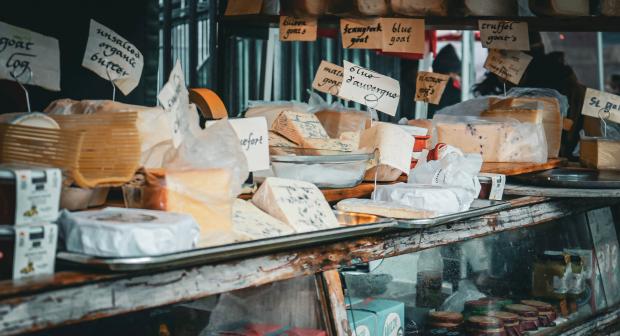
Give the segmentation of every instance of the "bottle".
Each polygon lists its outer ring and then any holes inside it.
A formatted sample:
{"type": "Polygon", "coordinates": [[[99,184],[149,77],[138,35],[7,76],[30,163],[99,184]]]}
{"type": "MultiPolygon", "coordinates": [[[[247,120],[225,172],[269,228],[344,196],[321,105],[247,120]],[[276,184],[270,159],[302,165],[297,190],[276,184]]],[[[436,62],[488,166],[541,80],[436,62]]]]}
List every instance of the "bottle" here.
{"type": "Polygon", "coordinates": [[[442,288],[443,276],[443,260],[439,248],[432,248],[434,249],[425,250],[420,253],[417,265],[416,301],[416,307],[433,308],[438,308],[443,302],[442,288]]]}

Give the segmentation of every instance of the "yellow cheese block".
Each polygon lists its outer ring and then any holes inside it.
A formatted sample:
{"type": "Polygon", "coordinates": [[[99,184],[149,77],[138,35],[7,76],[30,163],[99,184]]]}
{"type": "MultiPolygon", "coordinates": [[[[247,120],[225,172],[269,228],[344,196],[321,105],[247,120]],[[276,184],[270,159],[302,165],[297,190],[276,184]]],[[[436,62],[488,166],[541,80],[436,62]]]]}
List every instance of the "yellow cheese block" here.
{"type": "Polygon", "coordinates": [[[543,110],[533,110],[514,108],[508,108],[506,109],[487,110],[481,113],[481,117],[495,117],[510,118],[518,120],[520,122],[528,123],[541,124],[543,120],[543,110]]]}
{"type": "MultiPolygon", "coordinates": [[[[219,245],[236,241],[232,223],[232,210],[235,197],[230,196],[232,173],[223,169],[201,169],[181,171],[170,171],[158,170],[153,174],[159,177],[163,188],[151,189],[160,191],[157,200],[157,206],[162,210],[190,214],[199,223],[201,236],[198,245],[203,246],[219,245]],[[227,237],[224,242],[222,237],[227,237]],[[163,184],[160,178],[164,178],[163,184]]],[[[149,198],[155,199],[153,195],[149,198]]]]}
{"type": "Polygon", "coordinates": [[[583,165],[589,168],[592,168],[606,170],[620,170],[620,141],[598,138],[585,138],[580,140],[580,160],[583,165]]]}

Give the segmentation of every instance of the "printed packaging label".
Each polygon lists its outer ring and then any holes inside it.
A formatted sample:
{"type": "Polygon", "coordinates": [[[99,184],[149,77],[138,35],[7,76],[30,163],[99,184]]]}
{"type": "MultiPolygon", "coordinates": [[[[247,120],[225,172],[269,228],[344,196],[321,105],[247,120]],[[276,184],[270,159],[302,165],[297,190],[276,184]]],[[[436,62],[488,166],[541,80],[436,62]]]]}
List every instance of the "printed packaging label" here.
{"type": "Polygon", "coordinates": [[[15,176],[16,194],[15,217],[14,225],[21,225],[51,221],[55,221],[58,216],[61,186],[61,173],[59,169],[42,169],[43,175],[39,177],[36,170],[24,169],[17,169],[13,170],[15,176]]]}

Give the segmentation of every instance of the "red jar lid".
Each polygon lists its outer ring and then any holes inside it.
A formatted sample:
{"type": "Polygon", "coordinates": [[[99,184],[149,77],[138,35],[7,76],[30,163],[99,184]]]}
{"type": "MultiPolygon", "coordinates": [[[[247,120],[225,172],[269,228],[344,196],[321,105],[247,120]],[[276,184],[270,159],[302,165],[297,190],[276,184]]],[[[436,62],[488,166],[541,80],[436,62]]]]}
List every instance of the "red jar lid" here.
{"type": "Polygon", "coordinates": [[[506,324],[518,323],[519,321],[519,315],[513,313],[500,311],[493,311],[488,313],[487,312],[487,316],[497,318],[501,320],[506,324]]]}
{"type": "Polygon", "coordinates": [[[503,322],[499,319],[494,317],[484,316],[470,316],[467,321],[469,326],[476,329],[489,329],[502,328],[504,327],[503,322]]]}
{"type": "Polygon", "coordinates": [[[533,300],[522,300],[521,302],[522,304],[536,308],[538,311],[543,312],[549,312],[553,311],[553,306],[550,304],[545,302],[533,300]]]}

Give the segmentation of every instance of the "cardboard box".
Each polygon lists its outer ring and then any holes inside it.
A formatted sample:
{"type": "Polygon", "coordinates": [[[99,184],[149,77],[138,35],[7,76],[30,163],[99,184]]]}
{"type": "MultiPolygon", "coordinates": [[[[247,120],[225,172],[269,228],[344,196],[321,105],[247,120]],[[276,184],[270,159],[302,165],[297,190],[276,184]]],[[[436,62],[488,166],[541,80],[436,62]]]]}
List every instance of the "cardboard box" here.
{"type": "Polygon", "coordinates": [[[620,141],[606,139],[593,137],[587,137],[580,140],[580,160],[583,165],[589,168],[593,168],[607,170],[620,170],[620,141]]]}
{"type": "Polygon", "coordinates": [[[347,315],[351,331],[354,331],[352,335],[355,336],[374,336],[378,334],[376,334],[377,322],[377,318],[375,314],[371,312],[367,311],[359,310],[347,310],[347,315]]]}
{"type": "Polygon", "coordinates": [[[404,304],[405,303],[391,300],[377,299],[370,299],[353,306],[353,311],[359,311],[359,310],[372,313],[376,316],[377,325],[375,335],[380,336],[399,336],[404,334],[404,304]]]}

